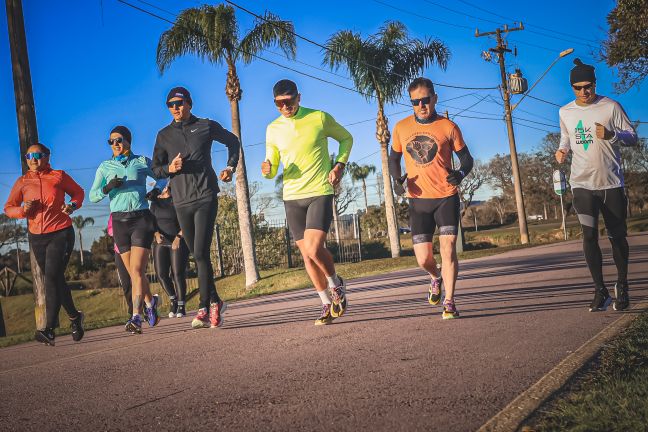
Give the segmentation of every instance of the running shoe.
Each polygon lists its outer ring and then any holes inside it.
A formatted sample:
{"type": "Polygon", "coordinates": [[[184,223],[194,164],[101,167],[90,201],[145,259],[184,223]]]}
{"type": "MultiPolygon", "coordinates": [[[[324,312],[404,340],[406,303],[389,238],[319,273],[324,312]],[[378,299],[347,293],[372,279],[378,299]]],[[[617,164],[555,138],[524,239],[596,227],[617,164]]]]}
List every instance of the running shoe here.
{"type": "Polygon", "coordinates": [[[78,315],[75,319],[71,320],[71,327],[73,340],[76,342],[80,341],[84,335],[84,328],[83,326],[85,317],[82,311],[78,311],[78,315]]]}
{"type": "Polygon", "coordinates": [[[35,340],[42,343],[46,345],[53,346],[55,345],[55,338],[54,329],[50,328],[47,328],[43,330],[37,330],[35,333],[35,340]]]}
{"type": "Polygon", "coordinates": [[[192,322],[192,328],[196,329],[203,328],[209,328],[210,324],[209,315],[206,308],[200,308],[196,316],[192,322]]]}
{"type": "Polygon", "coordinates": [[[141,334],[142,332],[142,320],[140,316],[141,315],[136,315],[132,317],[131,317],[126,324],[125,329],[126,331],[131,333],[134,334],[141,334]]]}
{"type": "Polygon", "coordinates": [[[323,304],[322,307],[320,316],[315,322],[315,326],[322,325],[326,325],[330,324],[333,320],[334,318],[331,313],[331,309],[332,309],[330,304],[323,304]]]}
{"type": "Polygon", "coordinates": [[[627,282],[617,282],[615,285],[615,300],[613,306],[614,310],[619,311],[625,310],[629,307],[630,301],[628,291],[628,286],[627,282]]]}
{"type": "Polygon", "coordinates": [[[612,299],[607,289],[604,288],[603,290],[597,289],[595,293],[595,297],[590,305],[589,310],[590,312],[605,311],[610,304],[612,303],[612,299]]]}
{"type": "Polygon", "coordinates": [[[171,318],[175,317],[177,312],[178,306],[176,299],[172,299],[171,301],[170,299],[170,307],[168,315],[169,318],[171,318]]]}
{"type": "Polygon", "coordinates": [[[152,295],[152,303],[151,307],[145,307],[145,314],[148,323],[150,327],[154,327],[159,323],[160,319],[158,313],[157,308],[159,304],[159,299],[158,295],[152,295]]]}
{"type": "Polygon", "coordinates": [[[441,277],[437,278],[431,278],[428,294],[428,302],[432,305],[437,305],[441,302],[442,288],[442,284],[443,282],[441,277]]]}
{"type": "Polygon", "coordinates": [[[185,316],[186,314],[185,307],[184,303],[183,305],[178,305],[177,307],[176,314],[176,318],[181,318],[185,316]]]}
{"type": "Polygon", "coordinates": [[[337,277],[339,278],[339,285],[331,289],[331,296],[332,300],[331,309],[331,317],[336,318],[340,317],[345,313],[347,306],[346,289],[346,285],[344,281],[341,277],[337,277]]]}
{"type": "Polygon", "coordinates": [[[224,321],[223,314],[227,308],[227,304],[221,300],[217,303],[211,303],[210,306],[209,315],[210,327],[214,328],[222,326],[224,321]]]}
{"type": "Polygon", "coordinates": [[[446,320],[447,319],[454,319],[459,317],[459,313],[456,307],[454,300],[450,300],[446,299],[443,303],[443,308],[442,319],[446,320]]]}

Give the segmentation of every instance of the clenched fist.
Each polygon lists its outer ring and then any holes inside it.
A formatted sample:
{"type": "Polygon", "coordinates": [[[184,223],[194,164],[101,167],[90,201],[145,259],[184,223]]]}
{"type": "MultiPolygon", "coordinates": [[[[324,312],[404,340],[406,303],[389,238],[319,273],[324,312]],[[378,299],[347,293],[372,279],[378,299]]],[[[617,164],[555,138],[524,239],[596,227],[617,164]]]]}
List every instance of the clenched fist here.
{"type": "Polygon", "coordinates": [[[261,167],[261,171],[263,175],[267,175],[270,174],[272,167],[272,165],[270,161],[268,160],[266,160],[262,162],[261,167]]]}
{"type": "Polygon", "coordinates": [[[181,155],[181,153],[177,153],[179,154],[172,160],[171,164],[169,164],[168,169],[170,173],[175,173],[179,172],[182,168],[183,162],[181,155]]]}

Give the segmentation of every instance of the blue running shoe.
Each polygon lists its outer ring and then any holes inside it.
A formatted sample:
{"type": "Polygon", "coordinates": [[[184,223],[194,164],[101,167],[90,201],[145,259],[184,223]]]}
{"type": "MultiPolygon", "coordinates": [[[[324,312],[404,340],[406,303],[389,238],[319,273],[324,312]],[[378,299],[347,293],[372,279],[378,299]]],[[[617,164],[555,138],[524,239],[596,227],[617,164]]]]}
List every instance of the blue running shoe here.
{"type": "Polygon", "coordinates": [[[159,304],[159,299],[158,295],[152,295],[152,304],[150,308],[148,307],[145,308],[146,311],[147,321],[150,327],[156,326],[160,322],[160,318],[158,314],[157,308],[159,304]]]}
{"type": "Polygon", "coordinates": [[[135,315],[128,320],[125,327],[125,330],[133,334],[141,334],[142,332],[142,321],[140,316],[139,315],[135,315]]]}

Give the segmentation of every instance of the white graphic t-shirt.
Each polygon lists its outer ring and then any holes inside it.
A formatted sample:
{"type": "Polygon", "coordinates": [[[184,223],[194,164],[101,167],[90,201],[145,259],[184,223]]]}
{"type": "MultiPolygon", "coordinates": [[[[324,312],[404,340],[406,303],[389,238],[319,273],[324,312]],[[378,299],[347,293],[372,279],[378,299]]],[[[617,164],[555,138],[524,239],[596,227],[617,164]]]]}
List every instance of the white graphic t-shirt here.
{"type": "Polygon", "coordinates": [[[573,101],[559,109],[561,133],[560,149],[566,152],[571,150],[573,154],[572,159],[570,182],[571,188],[582,188],[590,190],[602,190],[625,186],[621,166],[621,159],[620,146],[634,146],[637,141],[637,135],[624,110],[616,101],[604,96],[599,96],[592,104],[585,106],[579,106],[573,101]],[[614,133],[614,137],[609,140],[597,139],[596,134],[596,122],[614,133]]]}

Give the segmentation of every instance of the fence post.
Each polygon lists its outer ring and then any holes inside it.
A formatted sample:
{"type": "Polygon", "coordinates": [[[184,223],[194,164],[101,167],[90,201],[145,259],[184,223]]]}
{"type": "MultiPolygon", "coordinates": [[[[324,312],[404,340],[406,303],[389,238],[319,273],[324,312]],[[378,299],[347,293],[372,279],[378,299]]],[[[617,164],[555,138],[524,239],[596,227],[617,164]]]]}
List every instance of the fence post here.
{"type": "Polygon", "coordinates": [[[220,225],[216,223],[215,229],[216,237],[217,249],[219,264],[219,269],[220,277],[224,277],[224,270],[223,257],[221,244],[220,233],[220,225]]]}
{"type": "Polygon", "coordinates": [[[360,218],[360,214],[356,212],[354,220],[356,224],[357,234],[358,249],[359,261],[362,261],[362,246],[361,231],[360,218]]]}
{"type": "Polygon", "coordinates": [[[288,226],[286,225],[284,229],[285,231],[286,250],[287,252],[287,260],[288,268],[293,268],[292,255],[290,238],[290,234],[288,226]]]}

